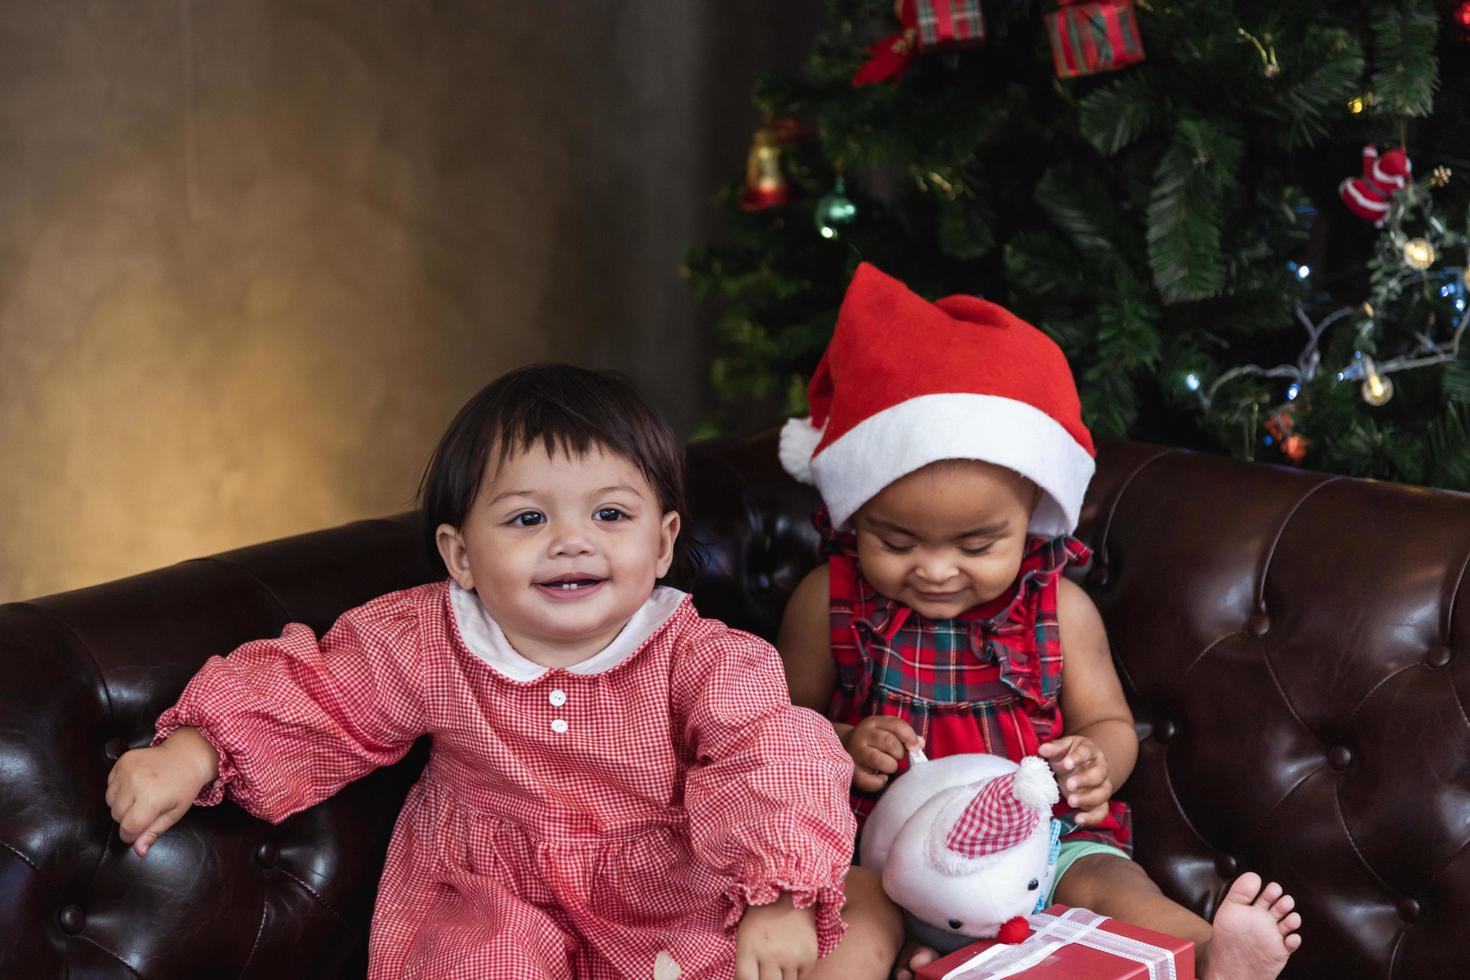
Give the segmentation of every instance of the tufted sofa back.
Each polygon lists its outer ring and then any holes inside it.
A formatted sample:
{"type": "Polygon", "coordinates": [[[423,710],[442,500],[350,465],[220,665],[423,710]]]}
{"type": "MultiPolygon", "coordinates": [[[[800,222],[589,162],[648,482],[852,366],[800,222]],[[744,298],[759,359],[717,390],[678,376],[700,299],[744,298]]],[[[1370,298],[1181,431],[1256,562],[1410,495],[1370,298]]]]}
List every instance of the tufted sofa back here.
{"type": "MultiPolygon", "coordinates": [[[[1289,977],[1464,977],[1463,931],[1470,917],[1470,664],[1464,654],[1470,623],[1460,584],[1470,552],[1470,500],[1456,495],[1252,466],[1134,444],[1105,445],[1079,533],[1098,553],[1084,580],[1102,610],[1143,741],[1138,767],[1123,794],[1135,807],[1138,856],[1168,893],[1207,915],[1236,871],[1251,867],[1290,884],[1308,924],[1289,977]]],[[[427,746],[274,828],[228,805],[192,811],[140,862],[119,841],[101,798],[108,767],[126,747],[147,744],[153,722],[206,657],[300,620],[323,632],[343,609],[436,575],[421,552],[413,517],[359,523],[236,551],[77,592],[0,607],[0,977],[361,977],[372,896],[397,807],[424,762],[427,746]]],[[[772,637],[787,595],[820,554],[808,517],[816,498],[779,472],[772,436],[691,448],[692,533],[706,543],[707,566],[692,586],[703,613],[772,637]]]]}

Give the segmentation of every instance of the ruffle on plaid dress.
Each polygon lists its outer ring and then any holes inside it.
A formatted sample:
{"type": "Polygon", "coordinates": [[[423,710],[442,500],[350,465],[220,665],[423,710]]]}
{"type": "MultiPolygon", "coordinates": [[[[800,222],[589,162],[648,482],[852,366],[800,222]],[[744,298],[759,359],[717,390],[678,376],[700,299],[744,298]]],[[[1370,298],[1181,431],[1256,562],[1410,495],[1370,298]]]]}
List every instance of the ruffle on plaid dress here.
{"type": "Polygon", "coordinates": [[[672,957],[686,978],[732,975],[736,926],[745,909],[791,892],[798,907],[816,906],[819,949],[829,953],[845,929],[839,917],[855,829],[846,798],[852,766],[825,720],[790,705],[780,660],[767,642],[698,616],[687,595],[661,587],[605,651],[568,669],[545,668],[519,656],[475,596],[445,582],[387,595],[343,615],[320,642],[306,626],[290,625],[279,639],[246,644],[227,657],[212,657],[156,726],[161,738],[182,725],[196,726],[221,754],[221,778],[201,794],[200,804],[217,803],[225,793],[251,813],[274,823],[315,804],[375,768],[398,761],[424,733],[434,737],[430,760],[398,817],[380,884],[370,938],[369,978],[560,978],[650,976],[661,953],[672,957]]]}
{"type": "MultiPolygon", "coordinates": [[[[930,759],[981,751],[1018,761],[1035,753],[1039,745],[1065,734],[1059,699],[1063,659],[1057,615],[1058,580],[1069,563],[1086,564],[1091,554],[1081,542],[1069,536],[1029,538],[1016,584],[1004,594],[951,620],[925,618],[909,606],[877,593],[861,574],[854,532],[833,530],[825,512],[819,511],[813,520],[827,542],[830,581],[831,651],[837,667],[838,683],[828,715],[833,721],[853,725],[874,714],[904,718],[925,741],[924,752],[930,759]]],[[[1126,804],[1114,801],[1102,823],[1077,830],[1074,810],[1061,801],[1053,812],[1063,823],[1063,840],[1096,840],[1131,853],[1131,818],[1126,804]]],[[[851,805],[861,827],[880,794],[851,790],[851,805]]]]}

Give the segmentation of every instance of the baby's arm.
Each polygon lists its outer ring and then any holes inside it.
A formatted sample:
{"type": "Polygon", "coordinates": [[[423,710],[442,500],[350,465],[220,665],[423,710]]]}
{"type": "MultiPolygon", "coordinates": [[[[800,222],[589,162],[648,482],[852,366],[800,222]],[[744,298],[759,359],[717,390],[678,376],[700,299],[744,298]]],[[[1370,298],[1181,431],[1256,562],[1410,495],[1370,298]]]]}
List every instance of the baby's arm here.
{"type": "Polygon", "coordinates": [[[118,822],[122,841],[131,844],[139,857],[144,857],[155,840],[177,822],[194,802],[202,789],[218,777],[219,754],[194,727],[180,727],[161,745],[124,752],[109,774],[105,798],[114,820],[118,822]]]}
{"type": "MultiPolygon", "coordinates": [[[[777,640],[793,704],[810,709],[825,716],[837,685],[836,665],[831,654],[829,567],[822,563],[798,584],[786,608],[777,640]]],[[[910,749],[920,746],[918,737],[909,724],[899,717],[877,715],[864,718],[859,725],[832,722],[842,745],[854,762],[853,785],[861,791],[880,791],[910,749]]]]}
{"type": "Polygon", "coordinates": [[[1139,750],[1132,716],[1113,663],[1101,617],[1086,592],[1068,579],[1059,580],[1058,617],[1064,655],[1061,702],[1066,727],[1064,737],[1041,746],[1040,752],[1050,763],[1069,805],[1085,810],[1078,823],[1096,823],[1106,815],[1109,797],[1131,774],[1139,750]]]}
{"type": "MultiPolygon", "coordinates": [[[[830,650],[829,568],[822,563],[802,579],[785,608],[776,644],[784,666],[792,703],[825,715],[837,685],[836,668],[830,650]]],[[[838,726],[840,735],[851,726],[838,726]]]]}
{"type": "Polygon", "coordinates": [[[306,625],[289,624],[278,639],[248,642],[226,657],[212,657],[194,676],[176,704],[159,717],[154,747],[123,754],[109,778],[107,800],[125,842],[132,842],[140,855],[193,804],[217,804],[227,789],[233,800],[256,817],[275,823],[332,795],[344,784],[401,758],[425,729],[416,614],[411,593],[395,593],[345,613],[320,641],[306,625]]]}

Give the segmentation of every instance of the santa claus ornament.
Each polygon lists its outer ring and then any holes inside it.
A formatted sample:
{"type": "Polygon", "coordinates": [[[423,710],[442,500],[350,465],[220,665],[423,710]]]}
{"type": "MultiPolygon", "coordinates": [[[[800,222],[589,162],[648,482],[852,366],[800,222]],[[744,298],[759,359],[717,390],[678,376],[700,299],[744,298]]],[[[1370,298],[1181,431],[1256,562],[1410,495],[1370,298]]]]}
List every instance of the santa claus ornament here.
{"type": "Polygon", "coordinates": [[[1339,195],[1348,208],[1362,219],[1374,222],[1375,226],[1382,226],[1388,214],[1393,193],[1404,188],[1412,179],[1412,164],[1402,147],[1381,154],[1375,146],[1369,145],[1363,148],[1362,176],[1343,179],[1339,186],[1339,195]]]}

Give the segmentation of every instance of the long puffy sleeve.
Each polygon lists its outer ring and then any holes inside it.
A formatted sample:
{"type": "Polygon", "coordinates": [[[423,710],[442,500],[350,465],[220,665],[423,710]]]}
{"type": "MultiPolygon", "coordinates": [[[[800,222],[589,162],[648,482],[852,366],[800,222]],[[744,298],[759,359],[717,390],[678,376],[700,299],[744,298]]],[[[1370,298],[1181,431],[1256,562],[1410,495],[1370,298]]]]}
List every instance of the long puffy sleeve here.
{"type": "Polygon", "coordinates": [[[705,864],[728,875],[732,882],[727,894],[733,906],[727,926],[735,926],[749,906],[773,903],[783,891],[791,894],[797,907],[815,906],[820,956],[832,951],[846,928],[840,917],[845,876],[851,863],[856,826],[847,801],[852,767],[830,724],[812,711],[791,705],[781,663],[775,649],[758,637],[707,623],[675,665],[671,679],[676,725],[680,725],[692,763],[685,780],[685,801],[695,853],[705,864]]]}
{"type": "Polygon", "coordinates": [[[419,671],[419,633],[412,591],[390,594],[343,614],[320,641],[306,625],[289,624],[278,639],[249,642],[225,657],[211,657],[189,683],[177,703],[157,719],[155,745],[181,726],[194,726],[220,754],[220,777],[201,792],[197,804],[217,804],[225,792],[252,814],[275,823],[328,797],[349,782],[402,758],[425,728],[419,671]]]}

